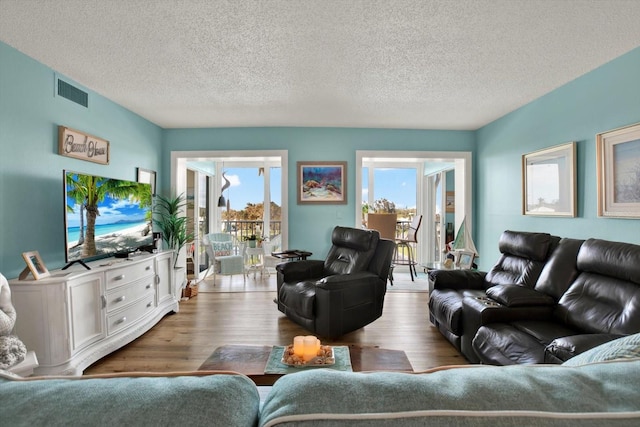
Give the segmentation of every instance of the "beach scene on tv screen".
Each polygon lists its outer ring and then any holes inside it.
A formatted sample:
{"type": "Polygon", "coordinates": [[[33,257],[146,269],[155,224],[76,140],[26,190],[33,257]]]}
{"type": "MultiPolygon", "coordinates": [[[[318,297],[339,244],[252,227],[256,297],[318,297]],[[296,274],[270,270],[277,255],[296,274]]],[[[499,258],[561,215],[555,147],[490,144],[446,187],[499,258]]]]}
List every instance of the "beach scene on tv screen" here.
{"type": "Polygon", "coordinates": [[[66,231],[67,261],[91,258],[111,255],[117,252],[130,251],[152,244],[153,238],[151,218],[151,185],[140,183],[66,172],[66,231]]]}

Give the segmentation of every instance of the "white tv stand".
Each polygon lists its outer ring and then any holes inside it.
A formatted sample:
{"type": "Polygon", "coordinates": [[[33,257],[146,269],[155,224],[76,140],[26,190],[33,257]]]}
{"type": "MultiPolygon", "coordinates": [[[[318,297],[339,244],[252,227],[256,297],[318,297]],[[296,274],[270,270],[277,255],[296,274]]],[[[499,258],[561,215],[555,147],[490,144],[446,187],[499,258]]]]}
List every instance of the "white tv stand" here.
{"type": "Polygon", "coordinates": [[[109,258],[87,263],[91,270],[78,266],[64,271],[58,270],[51,271],[51,276],[41,280],[10,280],[10,285],[17,316],[14,332],[24,343],[28,350],[35,351],[40,365],[33,371],[37,375],[81,375],[84,369],[99,359],[134,340],[150,329],[165,315],[171,312],[178,312],[181,289],[184,278],[184,269],[173,270],[171,250],[155,254],[143,254],[124,259],[109,258]]]}

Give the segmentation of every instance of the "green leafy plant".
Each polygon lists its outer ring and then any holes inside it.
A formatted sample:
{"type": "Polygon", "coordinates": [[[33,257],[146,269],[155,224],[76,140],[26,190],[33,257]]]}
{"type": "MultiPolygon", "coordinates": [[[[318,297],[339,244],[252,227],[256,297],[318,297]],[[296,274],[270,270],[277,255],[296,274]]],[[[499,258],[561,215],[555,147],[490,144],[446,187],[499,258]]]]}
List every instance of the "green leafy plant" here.
{"type": "Polygon", "coordinates": [[[185,216],[179,216],[186,206],[185,196],[181,194],[174,197],[165,197],[160,195],[156,195],[156,202],[154,208],[154,213],[156,217],[155,223],[162,234],[162,238],[168,249],[174,250],[174,268],[176,265],[179,251],[189,242],[193,240],[195,234],[187,232],[188,226],[188,218],[185,216]]]}

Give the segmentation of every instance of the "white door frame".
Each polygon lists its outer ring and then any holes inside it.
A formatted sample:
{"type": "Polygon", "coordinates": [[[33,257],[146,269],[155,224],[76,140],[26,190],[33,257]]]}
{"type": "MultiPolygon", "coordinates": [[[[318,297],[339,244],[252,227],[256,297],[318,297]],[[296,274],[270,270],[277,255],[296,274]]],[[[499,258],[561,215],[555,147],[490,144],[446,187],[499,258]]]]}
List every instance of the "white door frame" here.
{"type": "MultiPolygon", "coordinates": [[[[171,191],[175,194],[186,194],[187,189],[186,176],[187,162],[208,161],[212,159],[227,158],[231,161],[236,161],[240,162],[244,159],[256,159],[279,158],[282,172],[281,179],[281,195],[282,199],[281,214],[282,246],[284,248],[288,247],[288,152],[285,150],[209,150],[205,151],[171,151],[171,191]]],[[[219,186],[214,185],[213,194],[211,198],[211,202],[214,206],[219,196],[219,186]]],[[[218,221],[219,214],[213,205],[211,218],[212,226],[218,221]]],[[[184,254],[182,254],[182,259],[177,260],[179,265],[185,265],[184,254]]]]}
{"type": "MultiPolygon", "coordinates": [[[[355,201],[355,224],[359,224],[362,213],[362,171],[363,159],[368,158],[380,159],[380,162],[439,162],[454,162],[455,176],[455,226],[454,230],[458,230],[462,222],[466,218],[466,227],[472,232],[473,219],[472,200],[472,152],[442,151],[376,151],[356,150],[355,201]]],[[[426,212],[425,205],[431,197],[425,197],[423,185],[424,180],[419,178],[416,184],[418,189],[417,202],[423,212],[426,212]]],[[[426,223],[421,226],[422,231],[418,251],[423,259],[418,259],[419,262],[425,262],[430,260],[424,258],[427,254],[426,246],[429,238],[424,238],[426,234],[426,223]]],[[[423,216],[423,222],[428,218],[423,216]]]]}

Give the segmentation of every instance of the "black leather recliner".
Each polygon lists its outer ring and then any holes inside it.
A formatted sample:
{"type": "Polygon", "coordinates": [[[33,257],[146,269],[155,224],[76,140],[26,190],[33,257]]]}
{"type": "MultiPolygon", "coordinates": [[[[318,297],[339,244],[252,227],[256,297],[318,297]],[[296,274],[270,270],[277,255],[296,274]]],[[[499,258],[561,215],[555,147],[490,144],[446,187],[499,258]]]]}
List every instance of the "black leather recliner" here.
{"type": "Polygon", "coordinates": [[[325,260],[306,260],[279,264],[276,268],[277,272],[277,308],[293,321],[319,336],[329,338],[336,338],[369,324],[382,315],[386,284],[395,245],[393,241],[380,238],[377,231],[337,226],[332,233],[332,246],[325,260]]]}
{"type": "Polygon", "coordinates": [[[469,270],[437,270],[430,273],[431,289],[429,295],[429,315],[431,323],[472,363],[479,361],[472,347],[472,340],[476,331],[464,331],[463,308],[463,300],[466,298],[485,299],[488,290],[497,285],[516,285],[523,288],[533,288],[549,256],[558,244],[560,238],[547,233],[525,232],[507,230],[502,233],[499,242],[500,257],[489,272],[469,270]]]}

